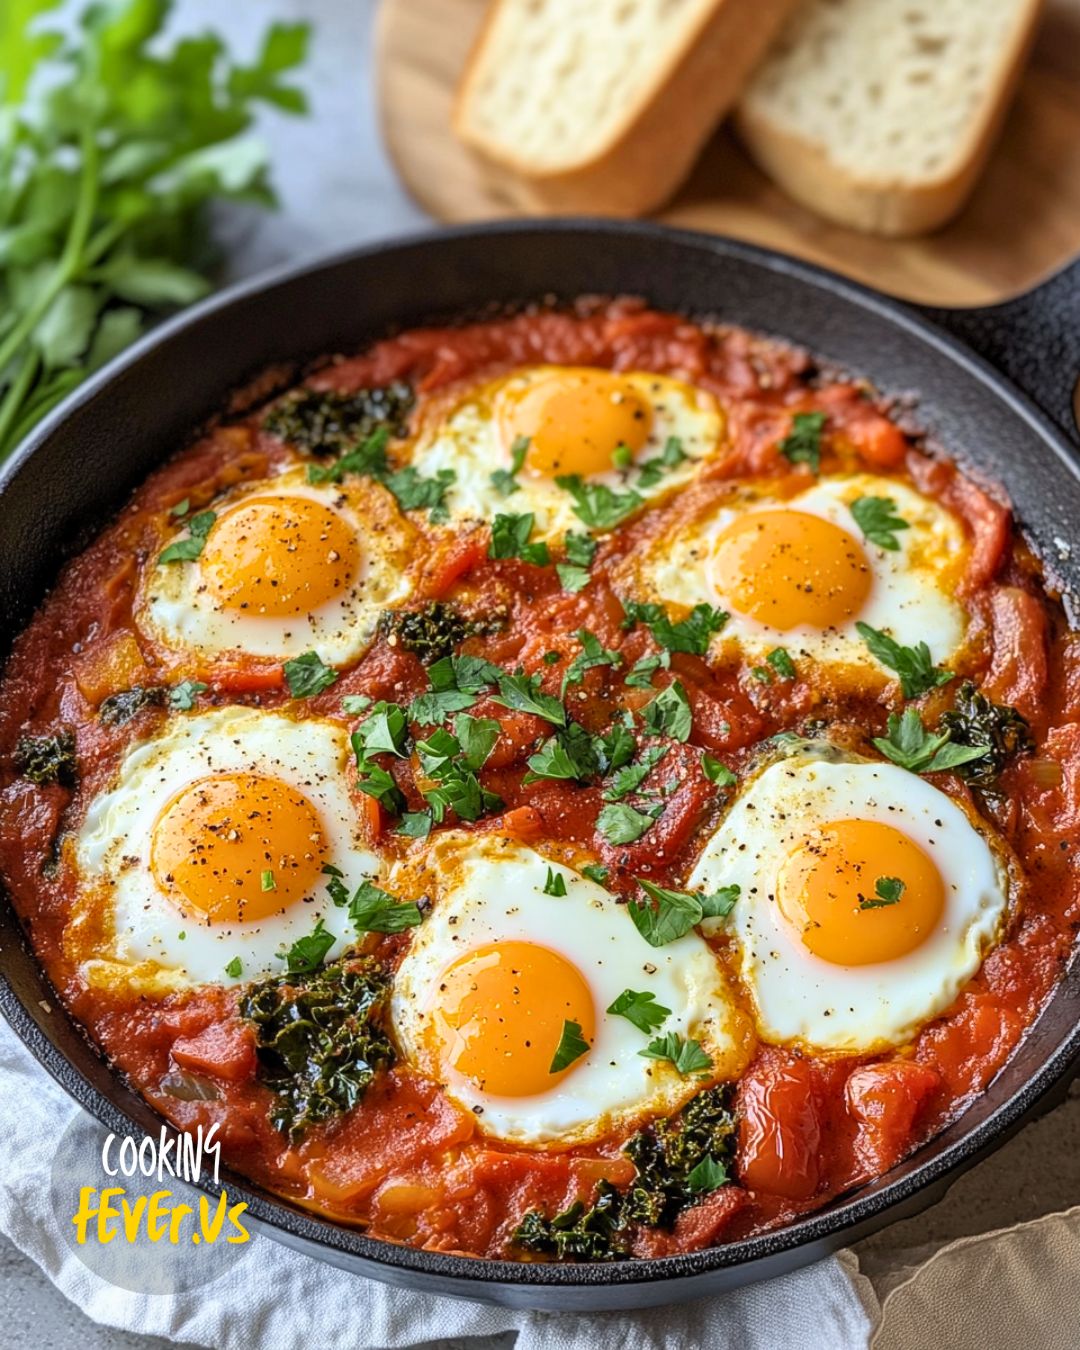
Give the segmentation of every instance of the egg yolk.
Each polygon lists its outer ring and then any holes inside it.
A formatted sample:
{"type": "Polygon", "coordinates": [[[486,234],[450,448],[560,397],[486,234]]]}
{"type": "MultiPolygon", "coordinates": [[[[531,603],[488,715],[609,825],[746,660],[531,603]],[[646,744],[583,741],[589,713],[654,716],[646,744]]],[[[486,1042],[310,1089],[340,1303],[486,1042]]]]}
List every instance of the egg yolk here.
{"type": "Polygon", "coordinates": [[[652,407],[627,380],[607,370],[567,368],[540,374],[521,387],[505,387],[499,399],[500,430],[507,449],[521,437],[529,440],[524,465],[531,476],[549,478],[561,475],[593,476],[613,470],[613,451],[625,445],[635,456],[645,447],[652,424],[652,407]]]}
{"type": "Polygon", "coordinates": [[[163,808],[152,829],[151,869],[158,886],[175,900],[185,916],[212,924],[261,920],[313,895],[329,850],[317,810],[304,794],[272,777],[251,773],[205,777],[182,787],[163,808]]]}
{"type": "Polygon", "coordinates": [[[221,607],[275,617],[294,617],[311,612],[347,588],[359,572],[360,551],[356,535],[344,518],[329,505],[303,497],[251,497],[221,513],[210,529],[200,560],[201,576],[211,596],[221,607]]]}
{"type": "Polygon", "coordinates": [[[855,819],[831,822],[806,836],[784,861],[778,880],[777,901],[786,920],[794,926],[805,946],[815,955],[837,965],[862,965],[886,962],[904,956],[922,944],[940,922],[945,902],[944,884],[936,864],[913,840],[889,824],[855,819]]]}
{"type": "Polygon", "coordinates": [[[822,629],[845,624],[860,612],[868,597],[874,577],[862,546],[845,529],[821,517],[796,510],[778,509],[751,512],[741,515],[719,534],[712,561],[713,581],[719,595],[740,614],[784,632],[801,625],[822,629]]]}
{"type": "Polygon", "coordinates": [[[527,942],[514,940],[485,945],[462,956],[445,971],[436,993],[433,1026],[436,1053],[441,1069],[452,1069],[489,1094],[510,1097],[532,1096],[549,1090],[575,1066],[552,1073],[551,1066],[567,1020],[577,1023],[587,1044],[595,1040],[595,1015],[591,991],[578,969],[555,951],[527,942]]]}

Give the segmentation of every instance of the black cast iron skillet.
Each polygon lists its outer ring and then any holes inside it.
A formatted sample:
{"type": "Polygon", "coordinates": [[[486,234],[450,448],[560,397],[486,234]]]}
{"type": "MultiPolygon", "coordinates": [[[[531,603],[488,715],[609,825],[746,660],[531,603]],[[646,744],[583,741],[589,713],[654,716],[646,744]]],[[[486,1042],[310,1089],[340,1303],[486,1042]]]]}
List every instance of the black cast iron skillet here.
{"type": "MultiPolygon", "coordinates": [[[[1075,457],[1072,387],[1080,368],[1080,262],[1019,299],[983,311],[920,311],[804,263],[740,243],[646,225],[565,221],[473,227],[366,249],[227,291],[166,324],[81,388],[38,429],[0,472],[0,612],[3,616],[1,659],[55,577],[60,563],[91,538],[132,489],[244,380],[268,364],[357,349],[391,329],[481,310],[490,303],[632,292],[658,305],[783,336],[893,392],[918,394],[920,419],[949,452],[980,477],[1004,485],[1031,540],[1064,591],[1080,588],[1080,462],[1075,457]]],[[[805,1264],[939,1198],[957,1173],[993,1149],[1060,1091],[1080,1058],[1080,972],[1073,966],[1012,1061],[960,1120],[885,1177],[776,1233],[687,1256],[600,1266],[487,1262],[397,1247],[323,1221],[229,1176],[228,1191],[247,1200],[257,1226],[279,1240],[344,1268],[403,1286],[555,1311],[622,1309],[685,1300],[779,1274],[805,1264]]],[[[158,1131],[160,1120],[111,1070],[59,1008],[6,903],[0,907],[0,1009],[38,1059],[73,1097],[115,1132],[158,1131]]]]}

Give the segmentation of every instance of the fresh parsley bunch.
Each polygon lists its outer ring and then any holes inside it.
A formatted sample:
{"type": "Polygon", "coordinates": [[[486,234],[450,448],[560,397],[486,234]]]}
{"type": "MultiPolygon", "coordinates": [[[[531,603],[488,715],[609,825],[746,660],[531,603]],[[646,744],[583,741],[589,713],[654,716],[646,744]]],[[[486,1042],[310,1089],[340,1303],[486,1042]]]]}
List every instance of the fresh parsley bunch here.
{"type": "Polygon", "coordinates": [[[229,198],[273,206],[265,146],[246,134],[259,101],[293,114],[306,111],[305,97],[284,79],[306,57],[307,25],[273,25],[253,65],[235,63],[215,34],[162,41],[169,0],[101,0],[87,9],[71,35],[48,29],[48,16],[60,0],[6,0],[0,7],[0,459],[8,453],[42,417],[88,375],[138,337],[152,314],[195,301],[209,290],[208,272],[214,261],[207,224],[210,203],[229,198]]]}

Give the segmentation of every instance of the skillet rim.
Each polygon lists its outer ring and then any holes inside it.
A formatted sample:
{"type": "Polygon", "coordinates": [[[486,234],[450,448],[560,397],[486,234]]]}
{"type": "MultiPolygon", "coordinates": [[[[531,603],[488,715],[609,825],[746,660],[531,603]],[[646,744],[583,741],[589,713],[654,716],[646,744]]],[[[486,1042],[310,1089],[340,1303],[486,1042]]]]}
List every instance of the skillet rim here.
{"type": "MultiPolygon", "coordinates": [[[[783,1227],[744,1240],[683,1255],[608,1264],[570,1263],[523,1263],[453,1255],[400,1246],[308,1212],[242,1178],[222,1172],[231,1193],[247,1200],[256,1229],[320,1259],[409,1285],[474,1298],[493,1298],[499,1290],[519,1291],[525,1300],[543,1290],[620,1290],[628,1295],[672,1282],[693,1282],[705,1294],[709,1274],[746,1272],[726,1284],[744,1283],[799,1266],[932,1201],[954,1177],[1007,1140],[1080,1062],[1080,1025],[1075,1025],[997,1110],[943,1149],[939,1133],[890,1173],[783,1227]]],[[[966,344],[904,302],[814,264],[744,241],[646,222],[565,218],[498,221],[407,234],[285,265],[230,286],[162,323],[86,381],[44,419],[0,468],[0,511],[6,487],[75,412],[103,396],[117,379],[181,333],[259,295],[325,271],[411,249],[427,250],[457,241],[522,235],[559,236],[583,243],[627,237],[706,251],[721,260],[729,256],[810,287],[821,301],[833,294],[872,314],[965,371],[1031,429],[1072,477],[1080,481],[1080,467],[1066,437],[1033,399],[966,344]]],[[[144,1128],[68,1058],[23,1003],[6,977],[0,974],[0,1011],[32,1054],[69,1095],[105,1125],[144,1128]]],[[[61,1003],[62,1015],[97,1055],[116,1089],[150,1112],[61,1003]]],[[[23,945],[34,965],[41,970],[16,918],[23,945]]],[[[581,1303],[581,1309],[615,1304],[581,1303]]]]}

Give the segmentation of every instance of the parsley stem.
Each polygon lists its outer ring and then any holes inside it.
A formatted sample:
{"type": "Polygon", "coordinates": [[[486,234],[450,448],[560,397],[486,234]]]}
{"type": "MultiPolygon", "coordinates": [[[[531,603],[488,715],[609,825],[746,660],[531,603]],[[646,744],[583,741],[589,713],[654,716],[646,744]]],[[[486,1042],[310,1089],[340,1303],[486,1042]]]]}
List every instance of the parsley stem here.
{"type": "Polygon", "coordinates": [[[31,387],[37,376],[41,360],[39,352],[32,347],[25,354],[20,364],[16,375],[9,385],[0,404],[0,447],[4,446],[10,430],[31,387]]]}
{"type": "MultiPolygon", "coordinates": [[[[78,196],[63,250],[51,274],[34,301],[0,344],[0,370],[4,370],[16,356],[62,290],[78,273],[97,204],[99,185],[99,158],[95,127],[86,124],[81,131],[82,163],[78,196]]],[[[18,409],[18,404],[8,405],[5,398],[6,425],[10,425],[18,409]]],[[[23,391],[24,398],[29,389],[28,385],[23,391]]]]}

